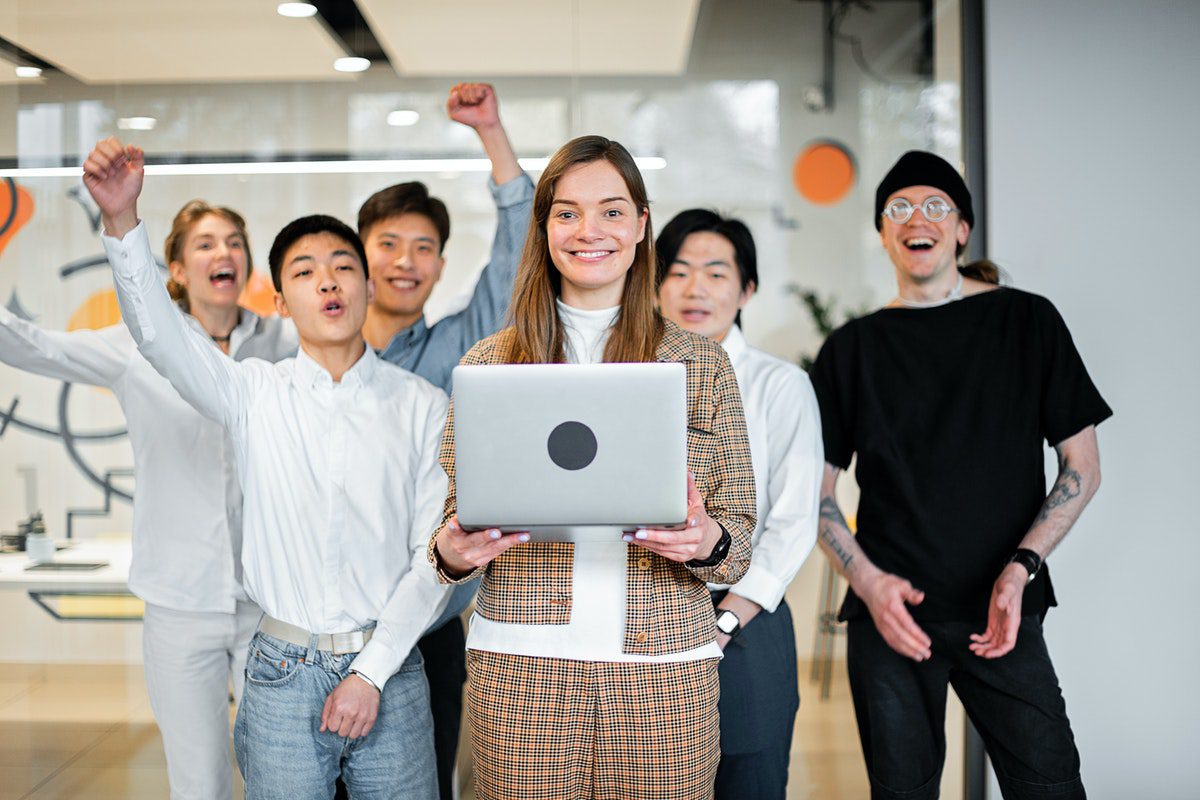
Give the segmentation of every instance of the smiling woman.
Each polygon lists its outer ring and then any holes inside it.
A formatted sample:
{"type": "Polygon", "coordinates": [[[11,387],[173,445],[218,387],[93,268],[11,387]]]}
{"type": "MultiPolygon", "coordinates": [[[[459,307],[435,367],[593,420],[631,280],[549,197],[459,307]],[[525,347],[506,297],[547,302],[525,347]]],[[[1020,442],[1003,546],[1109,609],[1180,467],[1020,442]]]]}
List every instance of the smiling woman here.
{"type": "Polygon", "coordinates": [[[441,463],[451,479],[442,526],[430,541],[429,556],[444,583],[484,576],[468,638],[468,705],[479,798],[711,797],[718,758],[717,665],[720,656],[706,580],[734,583],[746,572],[755,517],[754,482],[740,397],[731,364],[718,344],[665,321],[654,308],[655,262],[648,196],[635,163],[622,145],[599,136],[584,136],[567,143],[551,159],[535,190],[533,214],[513,296],[512,326],[474,346],[463,359],[463,364],[679,361],[686,364],[688,393],[688,519],[684,530],[612,531],[612,541],[561,543],[529,541],[528,533],[464,532],[456,517],[454,413],[450,409],[442,442],[441,463]],[[614,709],[599,726],[594,711],[602,702],[614,709]]]}

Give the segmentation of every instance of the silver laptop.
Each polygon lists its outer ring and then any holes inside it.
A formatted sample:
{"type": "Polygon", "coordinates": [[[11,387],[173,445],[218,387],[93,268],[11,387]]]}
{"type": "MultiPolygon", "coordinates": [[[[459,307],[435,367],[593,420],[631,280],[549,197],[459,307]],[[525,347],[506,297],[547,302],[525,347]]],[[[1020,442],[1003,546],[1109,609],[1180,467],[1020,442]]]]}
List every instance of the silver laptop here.
{"type": "Polygon", "coordinates": [[[458,366],[453,373],[458,517],[467,529],[529,530],[536,541],[590,541],[619,540],[621,531],[638,527],[681,528],[687,513],[687,434],[686,367],[678,363],[645,363],[639,364],[458,366]]]}

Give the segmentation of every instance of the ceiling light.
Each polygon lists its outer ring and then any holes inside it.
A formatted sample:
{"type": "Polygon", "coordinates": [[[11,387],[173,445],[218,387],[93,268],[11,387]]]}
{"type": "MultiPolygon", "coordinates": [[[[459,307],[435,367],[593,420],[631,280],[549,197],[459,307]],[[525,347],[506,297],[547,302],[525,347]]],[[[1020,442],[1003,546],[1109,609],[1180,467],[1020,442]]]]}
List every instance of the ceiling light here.
{"type": "Polygon", "coordinates": [[[343,57],[335,60],[333,66],[336,71],[352,73],[365,71],[372,65],[368,59],[359,57],[343,57]]]}
{"type": "MultiPolygon", "coordinates": [[[[285,174],[429,173],[464,172],[489,172],[493,168],[490,160],[483,158],[442,158],[438,159],[416,159],[305,161],[150,164],[145,167],[146,174],[172,176],[285,174]]],[[[79,177],[82,173],[81,167],[29,167],[25,168],[0,168],[0,178],[79,177]]],[[[651,171],[664,169],[667,161],[660,157],[635,157],[635,162],[641,170],[651,171]]],[[[520,166],[527,171],[540,172],[546,168],[549,158],[519,158],[520,166]]]]}
{"type": "Polygon", "coordinates": [[[277,13],[282,16],[292,18],[305,18],[314,16],[318,10],[315,6],[309,3],[299,2],[286,2],[280,3],[277,7],[277,13]]]}
{"type": "Polygon", "coordinates": [[[420,115],[416,110],[402,109],[389,112],[387,116],[387,124],[391,126],[404,127],[415,125],[420,120],[420,115]]]}
{"type": "Polygon", "coordinates": [[[119,118],[117,122],[118,128],[122,130],[148,131],[153,130],[157,121],[154,117],[138,116],[134,117],[119,118]]]}
{"type": "Polygon", "coordinates": [[[42,76],[42,69],[35,66],[15,66],[15,73],[18,78],[37,78],[42,76]]]}

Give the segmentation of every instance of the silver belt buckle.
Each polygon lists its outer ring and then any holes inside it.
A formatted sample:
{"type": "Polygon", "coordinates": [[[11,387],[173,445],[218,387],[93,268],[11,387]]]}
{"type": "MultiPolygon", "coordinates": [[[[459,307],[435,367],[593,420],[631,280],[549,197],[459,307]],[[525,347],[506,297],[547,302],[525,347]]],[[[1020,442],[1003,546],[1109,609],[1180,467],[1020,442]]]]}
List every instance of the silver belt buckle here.
{"type": "Polygon", "coordinates": [[[363,649],[363,632],[360,630],[348,632],[331,634],[331,651],[333,655],[340,655],[359,652],[363,649]]]}

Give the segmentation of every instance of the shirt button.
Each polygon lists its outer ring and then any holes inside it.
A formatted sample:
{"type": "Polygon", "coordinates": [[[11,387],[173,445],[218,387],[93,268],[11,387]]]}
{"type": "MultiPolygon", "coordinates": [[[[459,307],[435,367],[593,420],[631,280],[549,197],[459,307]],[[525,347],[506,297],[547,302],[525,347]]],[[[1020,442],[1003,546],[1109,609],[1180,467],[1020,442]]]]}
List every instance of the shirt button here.
{"type": "Polygon", "coordinates": [[[640,570],[645,571],[650,569],[651,563],[650,558],[643,557],[638,560],[637,565],[640,570]]]}
{"type": "Polygon", "coordinates": [[[635,640],[638,644],[644,644],[648,641],[649,637],[648,633],[644,631],[636,633],[635,640]]]}

